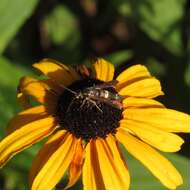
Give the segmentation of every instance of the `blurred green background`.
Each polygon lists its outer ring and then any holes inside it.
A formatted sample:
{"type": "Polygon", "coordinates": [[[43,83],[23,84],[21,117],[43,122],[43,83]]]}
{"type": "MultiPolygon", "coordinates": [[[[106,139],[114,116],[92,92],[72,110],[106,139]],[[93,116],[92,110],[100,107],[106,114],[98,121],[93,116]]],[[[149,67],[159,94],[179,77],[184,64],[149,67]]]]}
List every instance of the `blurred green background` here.
{"type": "MultiPolygon", "coordinates": [[[[165,103],[167,107],[190,113],[190,5],[190,1],[186,0],[90,0],[71,1],[70,0],[2,0],[0,2],[0,128],[1,126],[0,135],[2,138],[5,134],[5,129],[8,121],[20,108],[16,101],[16,88],[20,77],[24,75],[34,75],[31,64],[45,57],[56,59],[66,64],[75,65],[88,62],[93,57],[103,57],[111,61],[117,68],[117,73],[131,65],[138,63],[145,64],[150,69],[153,74],[161,80],[165,94],[160,100],[165,103]]],[[[24,190],[28,189],[28,173],[33,158],[41,145],[38,144],[14,157],[0,172],[0,190],[24,190]]],[[[125,152],[126,157],[132,177],[131,186],[131,190],[163,190],[165,189],[146,169],[129,155],[125,152]]],[[[176,155],[166,155],[176,166],[181,172],[184,177],[184,184],[178,190],[190,190],[190,135],[182,135],[186,141],[180,154],[176,155]]],[[[80,181],[73,189],[78,190],[82,189],[80,181]]]]}

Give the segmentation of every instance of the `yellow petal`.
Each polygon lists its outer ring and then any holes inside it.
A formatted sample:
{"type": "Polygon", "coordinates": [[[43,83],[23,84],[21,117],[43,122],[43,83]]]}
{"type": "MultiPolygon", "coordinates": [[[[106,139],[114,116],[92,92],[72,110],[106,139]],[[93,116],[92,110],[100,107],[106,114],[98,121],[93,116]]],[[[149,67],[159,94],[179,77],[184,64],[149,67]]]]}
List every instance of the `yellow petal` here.
{"type": "MultiPolygon", "coordinates": [[[[38,81],[39,82],[40,88],[42,87],[43,89],[42,88],[42,92],[43,90],[44,89],[45,92],[43,93],[49,93],[51,92],[52,93],[57,96],[61,94],[62,93],[64,89],[59,85],[53,81],[49,79],[47,79],[38,81]],[[48,90],[49,92],[47,92],[48,90]]],[[[29,97],[28,95],[20,91],[24,91],[20,88],[24,85],[20,84],[19,89],[18,87],[17,99],[21,106],[25,109],[32,107],[31,103],[30,105],[29,97]]],[[[54,104],[55,106],[55,101],[54,99],[53,104],[52,102],[48,100],[49,101],[49,106],[52,106],[52,109],[54,104]],[[52,104],[50,105],[51,102],[52,104]]],[[[37,81],[37,80],[34,79],[34,81],[37,81]]],[[[24,83],[27,81],[23,81],[24,83]]]]}
{"type": "Polygon", "coordinates": [[[55,102],[57,98],[57,95],[54,93],[48,90],[49,86],[48,88],[45,84],[38,80],[34,79],[31,77],[24,77],[20,79],[20,84],[19,86],[22,92],[23,93],[27,95],[33,96],[37,101],[44,104],[44,103],[51,104],[51,102],[55,102]]]}
{"type": "Polygon", "coordinates": [[[94,63],[94,67],[96,72],[96,78],[102,81],[106,81],[105,82],[113,80],[114,74],[114,66],[110,63],[106,61],[103,59],[99,59],[94,63]]]}
{"type": "Polygon", "coordinates": [[[49,139],[45,144],[40,150],[34,160],[32,164],[32,166],[30,172],[29,180],[30,188],[33,182],[33,181],[38,173],[42,168],[44,165],[52,155],[61,145],[62,139],[63,141],[65,134],[66,136],[66,131],[64,130],[59,130],[49,138],[49,139]]]}
{"type": "Polygon", "coordinates": [[[64,135],[63,141],[62,139],[61,145],[49,158],[45,164],[43,166],[35,178],[33,182],[31,190],[52,190],[53,188],[59,181],[63,176],[68,167],[71,162],[74,155],[74,151],[76,146],[77,140],[77,139],[73,137],[74,136],[70,134],[65,136],[64,135]]]}
{"type": "Polygon", "coordinates": [[[180,150],[181,146],[184,142],[182,138],[181,138],[177,135],[164,131],[146,124],[147,123],[132,121],[134,120],[122,120],[121,122],[120,129],[121,127],[124,131],[126,128],[132,131],[133,133],[134,134],[142,140],[151,145],[162,151],[169,152],[175,152],[180,150]]]}
{"type": "Polygon", "coordinates": [[[148,70],[145,66],[138,64],[140,65],[135,65],[128,68],[121,73],[120,73],[116,79],[120,84],[123,80],[123,82],[129,81],[140,78],[149,77],[151,76],[148,70]]]}
{"type": "Polygon", "coordinates": [[[79,139],[77,143],[74,156],[69,167],[69,180],[65,188],[63,189],[67,189],[73,186],[78,180],[81,174],[82,170],[83,163],[84,159],[84,151],[81,139],[79,139]]]}
{"type": "Polygon", "coordinates": [[[96,190],[103,189],[116,190],[114,189],[121,190],[128,189],[129,187],[130,179],[127,167],[126,167],[125,163],[120,154],[119,149],[115,140],[116,139],[111,136],[107,136],[106,140],[100,139],[90,142],[91,144],[92,142],[91,148],[87,150],[91,153],[87,153],[86,158],[86,159],[90,159],[87,156],[90,157],[91,161],[87,160],[87,161],[84,165],[84,171],[83,169],[84,174],[83,176],[84,190],[91,189],[96,190]],[[102,176],[102,180],[101,178],[99,179],[100,176],[102,176]],[[91,164],[91,166],[88,165],[91,164]],[[96,149],[94,150],[91,149],[96,149]]]}
{"type": "Polygon", "coordinates": [[[163,185],[170,189],[177,189],[175,188],[183,183],[182,177],[176,169],[169,161],[148,145],[139,140],[131,135],[127,133],[124,133],[120,131],[118,131],[116,135],[117,139],[123,144],[128,151],[130,153],[145,166],[151,171],[153,175],[159,179],[163,185]]]}
{"type": "Polygon", "coordinates": [[[54,118],[53,117],[49,117],[47,118],[35,121],[31,123],[27,124],[21,128],[12,133],[3,139],[0,143],[0,165],[1,167],[13,156],[17,153],[28,147],[44,138],[44,137],[48,135],[55,130],[56,122],[54,118]]]}
{"type": "Polygon", "coordinates": [[[127,108],[134,107],[142,108],[151,107],[155,107],[153,108],[159,107],[164,108],[164,105],[157,101],[152,99],[143,98],[127,97],[129,98],[125,98],[123,101],[123,104],[124,108],[129,109],[127,108]]]}
{"type": "Polygon", "coordinates": [[[53,93],[57,95],[61,95],[59,94],[63,93],[64,89],[65,88],[63,88],[57,83],[50,79],[46,79],[44,80],[40,80],[40,82],[47,90],[52,92],[53,93]]]}
{"type": "Polygon", "coordinates": [[[60,63],[54,60],[50,59],[44,59],[38,63],[33,64],[33,67],[37,69],[45,75],[57,82],[62,84],[66,86],[70,85],[72,83],[77,80],[79,80],[79,76],[74,69],[67,67],[67,66],[60,63]]]}
{"type": "Polygon", "coordinates": [[[190,131],[190,116],[187,114],[177,111],[171,109],[159,108],[129,108],[131,109],[126,109],[123,113],[123,115],[125,119],[134,120],[139,122],[143,122],[154,127],[159,128],[166,131],[171,132],[185,132],[189,133],[190,131]]]}
{"type": "Polygon", "coordinates": [[[40,105],[42,106],[38,106],[31,108],[30,108],[19,113],[14,117],[11,119],[8,125],[7,132],[9,134],[22,127],[27,124],[36,120],[42,119],[46,117],[50,114],[48,110],[44,106],[40,105]]]}
{"type": "Polygon", "coordinates": [[[86,148],[85,159],[82,174],[83,174],[82,178],[83,182],[83,189],[86,190],[106,190],[105,186],[103,181],[101,172],[108,172],[106,171],[101,171],[99,164],[97,150],[94,139],[93,141],[92,139],[87,145],[86,148]]]}
{"type": "Polygon", "coordinates": [[[153,77],[149,77],[151,78],[146,78],[141,80],[135,81],[127,85],[119,90],[119,94],[122,96],[131,96],[136,97],[149,98],[153,98],[163,94],[162,89],[161,91],[161,86],[159,81],[153,77]]]}
{"type": "Polygon", "coordinates": [[[98,157],[103,179],[106,189],[114,190],[116,189],[121,190],[125,189],[127,190],[129,187],[130,179],[127,166],[126,165],[120,153],[119,148],[115,139],[113,136],[109,135],[106,139],[106,140],[101,139],[97,139],[96,142],[98,157]]]}

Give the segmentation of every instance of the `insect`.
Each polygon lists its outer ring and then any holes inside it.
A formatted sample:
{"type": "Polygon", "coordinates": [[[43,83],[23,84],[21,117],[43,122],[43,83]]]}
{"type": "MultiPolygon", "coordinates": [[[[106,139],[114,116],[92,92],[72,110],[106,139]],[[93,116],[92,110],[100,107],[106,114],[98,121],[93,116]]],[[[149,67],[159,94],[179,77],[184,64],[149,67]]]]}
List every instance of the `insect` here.
{"type": "Polygon", "coordinates": [[[115,89],[114,85],[118,82],[114,80],[113,81],[104,83],[99,85],[95,85],[95,86],[84,89],[83,91],[79,93],[79,96],[83,96],[91,100],[97,100],[101,102],[105,102],[105,103],[110,105],[118,109],[122,109],[122,103],[123,97],[112,91],[109,89],[115,89]]]}
{"type": "MultiPolygon", "coordinates": [[[[88,87],[78,92],[78,93],[66,87],[64,87],[65,89],[69,91],[73,94],[75,95],[73,99],[73,101],[76,99],[84,99],[80,107],[82,107],[88,102],[92,103],[100,112],[103,112],[97,104],[97,102],[95,101],[103,102],[111,106],[120,110],[122,109],[122,103],[123,97],[114,92],[115,86],[115,84],[118,82],[115,80],[112,81],[103,83],[99,85],[95,85],[91,87],[88,87]]],[[[72,101],[71,104],[69,105],[72,105],[72,101]]],[[[68,109],[69,111],[69,108],[68,109]]]]}

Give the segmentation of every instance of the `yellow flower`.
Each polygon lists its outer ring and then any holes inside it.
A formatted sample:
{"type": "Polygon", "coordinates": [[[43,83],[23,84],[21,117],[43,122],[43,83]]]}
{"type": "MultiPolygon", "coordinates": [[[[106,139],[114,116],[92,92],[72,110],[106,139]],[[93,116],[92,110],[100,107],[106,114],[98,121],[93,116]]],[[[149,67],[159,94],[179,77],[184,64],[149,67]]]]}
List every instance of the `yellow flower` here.
{"type": "Polygon", "coordinates": [[[30,173],[30,186],[32,190],[51,190],[61,179],[67,171],[69,175],[67,184],[65,188],[72,187],[82,174],[83,190],[125,190],[129,189],[130,179],[129,172],[118,146],[121,142],[127,150],[131,154],[152,172],[155,177],[159,179],[161,183],[170,189],[174,189],[183,183],[181,176],[172,164],[165,158],[158,153],[155,149],[166,152],[175,152],[179,150],[184,141],[179,136],[173,133],[184,132],[190,132],[190,119],[189,115],[173,110],[165,108],[164,105],[152,99],[163,94],[159,81],[155,78],[151,76],[146,67],[141,65],[136,65],[127,69],[120,74],[113,81],[114,75],[114,66],[102,59],[98,59],[91,70],[85,67],[81,67],[77,72],[72,68],[59,63],[53,60],[46,59],[33,65],[38,70],[45,75],[48,79],[39,80],[29,77],[23,77],[20,82],[19,89],[18,98],[25,108],[25,110],[17,114],[10,122],[8,128],[8,135],[0,143],[0,165],[3,166],[12,156],[26,148],[41,140],[46,136],[51,135],[49,139],[44,145],[35,158],[30,173]],[[31,107],[28,97],[32,97],[41,105],[31,107]]]}

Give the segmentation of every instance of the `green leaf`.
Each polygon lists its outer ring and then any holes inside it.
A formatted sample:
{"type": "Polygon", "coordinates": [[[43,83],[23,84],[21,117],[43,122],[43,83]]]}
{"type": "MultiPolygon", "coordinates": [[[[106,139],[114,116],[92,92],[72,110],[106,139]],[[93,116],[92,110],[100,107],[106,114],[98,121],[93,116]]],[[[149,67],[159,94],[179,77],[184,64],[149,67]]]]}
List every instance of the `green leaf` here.
{"type": "Polygon", "coordinates": [[[128,50],[123,50],[121,51],[120,51],[110,54],[105,57],[107,61],[108,60],[109,61],[116,66],[118,66],[124,62],[128,60],[132,57],[133,54],[132,51],[128,50]]]}
{"type": "MultiPolygon", "coordinates": [[[[157,1],[151,0],[146,0],[138,1],[136,0],[132,1],[128,1],[120,0],[120,4],[117,10],[124,16],[131,17],[140,28],[147,33],[149,37],[156,41],[160,42],[169,50],[173,53],[180,55],[182,53],[181,30],[181,23],[184,13],[184,8],[185,0],[161,0],[157,1]]],[[[142,46],[143,48],[143,43],[142,46]]]]}
{"type": "Polygon", "coordinates": [[[79,59],[80,61],[82,56],[81,47],[81,35],[79,26],[80,26],[77,18],[75,14],[66,6],[58,4],[58,5],[53,8],[47,15],[44,19],[42,23],[43,27],[46,32],[47,46],[49,45],[56,46],[52,50],[49,56],[53,57],[67,64],[73,64],[78,63],[79,59]]]}
{"type": "Polygon", "coordinates": [[[1,0],[0,3],[0,53],[2,53],[10,41],[15,35],[26,20],[27,19],[31,16],[32,13],[39,0],[13,0],[9,1],[5,0],[1,0]]]}
{"type": "Polygon", "coordinates": [[[190,64],[189,62],[185,71],[184,77],[186,85],[188,85],[189,88],[190,86],[190,64]]]}
{"type": "MultiPolygon", "coordinates": [[[[17,86],[21,77],[25,75],[33,75],[33,73],[20,65],[14,64],[4,57],[0,57],[0,99],[0,129],[1,127],[0,134],[1,138],[5,136],[5,130],[7,123],[11,117],[15,115],[20,109],[18,102],[17,104],[16,96],[17,86]]],[[[3,181],[4,185],[3,189],[10,190],[27,190],[29,169],[31,165],[34,156],[39,148],[39,143],[34,146],[24,151],[16,156],[12,159],[7,164],[1,171],[0,179],[0,183],[3,181]]],[[[2,188],[1,183],[0,185],[0,189],[2,188]]]]}
{"type": "MultiPolygon", "coordinates": [[[[57,45],[61,45],[72,36],[72,41],[74,40],[74,42],[76,38],[79,34],[77,29],[78,25],[76,19],[76,18],[72,12],[66,7],[62,5],[58,5],[50,12],[44,20],[44,25],[49,36],[53,43],[57,45]]],[[[70,41],[71,45],[73,42],[70,41]]]]}
{"type": "Polygon", "coordinates": [[[183,10],[185,1],[183,0],[162,0],[160,1],[147,1],[149,2],[149,6],[142,6],[140,10],[142,17],[140,24],[144,31],[148,34],[155,40],[161,42],[163,42],[166,48],[167,47],[171,52],[181,54],[182,46],[180,37],[180,22],[182,18],[183,14],[183,10]]]}
{"type": "Polygon", "coordinates": [[[155,59],[150,57],[146,62],[146,65],[148,69],[152,75],[157,77],[160,78],[165,75],[166,75],[166,72],[165,65],[161,64],[160,62],[155,59]]]}
{"type": "Polygon", "coordinates": [[[31,73],[29,71],[18,65],[14,65],[10,63],[10,61],[2,57],[0,57],[0,68],[1,66],[0,73],[0,113],[1,117],[0,122],[0,128],[1,126],[0,134],[4,133],[3,132],[3,128],[5,129],[7,121],[19,110],[19,106],[16,99],[16,95],[17,87],[20,77],[24,76],[22,75],[27,75],[31,73]]]}

